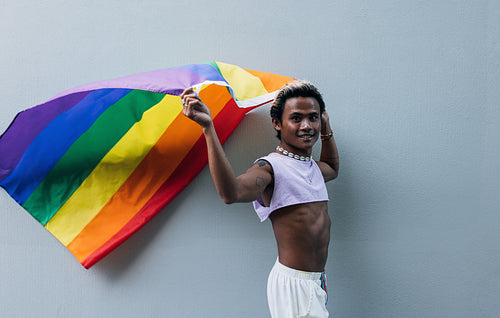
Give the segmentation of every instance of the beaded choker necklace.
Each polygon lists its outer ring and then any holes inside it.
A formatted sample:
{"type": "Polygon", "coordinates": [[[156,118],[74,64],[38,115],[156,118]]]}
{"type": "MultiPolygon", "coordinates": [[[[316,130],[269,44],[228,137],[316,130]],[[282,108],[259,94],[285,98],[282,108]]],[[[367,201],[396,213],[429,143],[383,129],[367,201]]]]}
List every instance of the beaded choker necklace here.
{"type": "Polygon", "coordinates": [[[284,149],[278,145],[275,149],[287,156],[298,160],[304,161],[308,161],[312,160],[312,156],[306,157],[297,155],[290,152],[284,149]]]}

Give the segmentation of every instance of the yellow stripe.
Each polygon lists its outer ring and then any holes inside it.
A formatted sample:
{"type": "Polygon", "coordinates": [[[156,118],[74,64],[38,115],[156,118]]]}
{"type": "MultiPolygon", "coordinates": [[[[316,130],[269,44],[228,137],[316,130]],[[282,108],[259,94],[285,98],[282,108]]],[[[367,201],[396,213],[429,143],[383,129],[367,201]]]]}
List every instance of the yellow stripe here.
{"type": "Polygon", "coordinates": [[[44,226],[65,245],[68,245],[105,205],[136,168],[161,136],[166,129],[182,110],[182,105],[178,96],[166,95],[161,102],[144,113],[142,119],[133,126],[108,153],[81,185],[48,223],[44,226]]]}
{"type": "Polygon", "coordinates": [[[235,94],[235,98],[239,101],[241,101],[254,98],[258,96],[264,95],[269,93],[265,88],[263,84],[259,78],[251,74],[245,70],[237,66],[219,62],[216,62],[222,75],[233,89],[235,94]]]}

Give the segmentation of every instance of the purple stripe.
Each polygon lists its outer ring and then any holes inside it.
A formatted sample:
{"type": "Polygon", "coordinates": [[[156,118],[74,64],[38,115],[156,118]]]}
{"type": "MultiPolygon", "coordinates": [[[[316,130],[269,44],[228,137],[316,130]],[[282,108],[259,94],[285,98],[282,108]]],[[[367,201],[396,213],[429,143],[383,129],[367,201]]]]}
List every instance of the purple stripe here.
{"type": "Polygon", "coordinates": [[[0,181],[2,181],[17,165],[24,153],[31,143],[38,135],[52,120],[78,103],[89,93],[87,92],[79,92],[53,100],[21,112],[17,114],[14,120],[2,136],[0,136],[0,154],[2,154],[0,159],[0,181]]]}
{"type": "MultiPolygon", "coordinates": [[[[184,89],[209,79],[209,78],[199,75],[190,70],[174,68],[172,69],[167,69],[135,74],[119,78],[101,81],[82,85],[61,93],[55,96],[54,99],[64,95],[76,92],[85,91],[103,88],[116,88],[137,89],[173,95],[180,95],[184,89]]],[[[207,65],[207,67],[213,68],[207,65]]]]}

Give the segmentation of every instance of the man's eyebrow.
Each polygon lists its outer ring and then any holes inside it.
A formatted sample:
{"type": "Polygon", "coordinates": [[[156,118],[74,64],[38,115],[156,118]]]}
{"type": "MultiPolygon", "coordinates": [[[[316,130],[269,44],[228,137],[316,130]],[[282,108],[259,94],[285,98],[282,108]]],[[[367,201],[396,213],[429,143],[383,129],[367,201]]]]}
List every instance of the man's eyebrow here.
{"type": "Polygon", "coordinates": [[[319,115],[320,113],[315,111],[310,113],[306,113],[296,112],[290,113],[290,116],[297,116],[295,115],[302,116],[319,115]]]}

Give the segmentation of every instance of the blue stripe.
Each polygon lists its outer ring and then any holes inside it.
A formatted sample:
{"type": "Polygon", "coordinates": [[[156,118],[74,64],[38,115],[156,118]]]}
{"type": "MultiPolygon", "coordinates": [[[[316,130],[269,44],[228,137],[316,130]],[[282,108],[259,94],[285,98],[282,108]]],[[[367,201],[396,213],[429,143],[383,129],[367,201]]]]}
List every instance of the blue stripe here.
{"type": "Polygon", "coordinates": [[[57,117],[36,137],[28,148],[16,167],[8,177],[3,180],[0,184],[21,206],[69,148],[95,121],[108,107],[114,104],[132,90],[128,89],[99,89],[91,92],[86,97],[73,107],[57,117]]]}
{"type": "Polygon", "coordinates": [[[222,81],[227,83],[226,79],[219,73],[218,69],[217,69],[212,66],[208,64],[190,64],[192,65],[187,65],[179,67],[176,67],[176,69],[187,70],[191,71],[197,75],[201,77],[203,77],[211,81],[222,81]]]}

